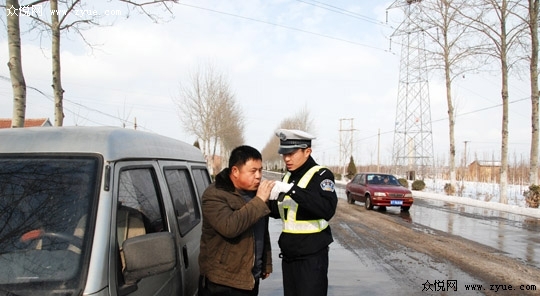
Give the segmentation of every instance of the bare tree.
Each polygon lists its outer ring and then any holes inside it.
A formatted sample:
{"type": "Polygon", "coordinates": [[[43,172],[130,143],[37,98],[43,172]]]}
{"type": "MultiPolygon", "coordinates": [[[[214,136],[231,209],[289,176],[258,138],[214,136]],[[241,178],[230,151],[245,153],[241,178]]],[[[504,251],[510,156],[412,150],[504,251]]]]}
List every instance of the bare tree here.
{"type": "MultiPolygon", "coordinates": [[[[234,99],[234,97],[228,87],[228,83],[224,83],[218,95],[216,105],[214,108],[214,114],[212,119],[213,131],[215,131],[214,140],[214,149],[212,154],[213,160],[217,152],[217,147],[219,144],[219,153],[222,159],[228,159],[231,151],[236,147],[244,143],[244,129],[243,118],[241,109],[234,99]]],[[[213,163],[213,169],[216,173],[220,171],[222,162],[221,161],[219,166],[213,163]]]]}
{"type": "MultiPolygon", "coordinates": [[[[86,39],[82,33],[83,31],[99,24],[99,16],[91,13],[73,13],[84,11],[94,11],[91,9],[86,9],[83,0],[37,0],[24,6],[31,7],[41,5],[42,9],[38,12],[34,10],[28,10],[28,15],[32,20],[32,30],[39,30],[38,33],[41,37],[46,34],[50,34],[51,41],[52,63],[52,86],[54,94],[55,126],[62,126],[64,117],[63,106],[63,100],[64,90],[62,86],[61,71],[61,63],[60,50],[61,34],[70,30],[76,33],[88,46],[92,46],[86,39]],[[50,6],[47,13],[47,3],[50,6]]],[[[176,3],[177,0],[134,1],[133,1],[118,0],[139,9],[139,11],[150,17],[155,23],[159,19],[145,7],[151,5],[162,5],[167,11],[171,12],[169,3],[176,3]]]]}
{"type": "Polygon", "coordinates": [[[221,151],[219,151],[222,155],[226,153],[243,141],[243,120],[241,111],[230,91],[229,84],[222,73],[218,72],[212,64],[208,63],[204,65],[199,65],[198,69],[190,72],[190,79],[187,84],[181,84],[179,97],[174,99],[175,102],[179,108],[179,113],[180,119],[185,129],[201,141],[203,154],[206,156],[209,163],[209,167],[213,169],[213,161],[218,151],[219,145],[221,145],[221,151]]]}
{"type": "Polygon", "coordinates": [[[530,52],[527,59],[529,66],[529,71],[531,95],[531,139],[530,156],[529,183],[532,185],[538,183],[538,172],[539,128],[539,97],[538,74],[538,49],[539,51],[538,36],[539,0],[528,0],[526,5],[523,6],[523,11],[528,11],[528,14],[514,13],[515,17],[520,19],[527,25],[528,33],[528,38],[521,43],[526,52],[530,52]]]}
{"type": "Polygon", "coordinates": [[[481,48],[481,44],[475,44],[474,38],[471,38],[474,32],[470,27],[471,20],[466,19],[458,12],[467,8],[467,0],[424,0],[421,5],[423,12],[418,15],[417,25],[426,35],[430,41],[430,47],[426,48],[426,52],[430,58],[431,63],[430,68],[442,72],[444,77],[446,89],[446,97],[448,112],[449,138],[449,164],[450,182],[453,187],[457,189],[455,162],[456,153],[455,136],[455,106],[452,91],[452,83],[456,77],[460,77],[467,72],[478,68],[471,62],[471,58],[479,54],[481,48]]]}
{"type": "Polygon", "coordinates": [[[530,33],[531,43],[530,69],[531,91],[531,105],[532,109],[531,114],[532,131],[531,136],[530,163],[531,163],[529,174],[529,181],[531,185],[538,183],[538,172],[539,128],[539,97],[538,74],[538,49],[539,51],[538,36],[539,0],[528,0],[529,5],[528,9],[529,13],[529,20],[528,25],[530,33]]]}
{"type": "MultiPolygon", "coordinates": [[[[277,129],[281,128],[286,129],[296,129],[301,130],[312,133],[313,120],[310,116],[310,113],[306,106],[297,113],[291,117],[283,119],[279,125],[277,129]]],[[[264,162],[273,166],[280,162],[281,158],[277,152],[279,147],[279,139],[272,133],[271,137],[261,152],[264,162]]]]}
{"type": "Polygon", "coordinates": [[[20,31],[20,24],[19,17],[20,17],[18,0],[7,0],[6,5],[8,41],[9,60],[7,64],[9,69],[13,92],[13,104],[12,127],[24,127],[26,106],[26,85],[22,68],[21,46],[20,31]]]}
{"type": "Polygon", "coordinates": [[[219,132],[221,140],[221,148],[222,152],[221,155],[226,159],[228,159],[229,152],[233,150],[236,147],[241,145],[245,143],[244,132],[245,127],[244,122],[244,118],[242,114],[242,110],[235,100],[231,98],[227,102],[219,116],[222,117],[219,121],[223,124],[219,127],[219,132]]]}
{"type": "Polygon", "coordinates": [[[82,30],[87,29],[91,26],[98,25],[94,16],[88,16],[87,14],[79,15],[73,20],[68,18],[72,12],[76,9],[84,10],[81,0],[38,0],[26,5],[30,7],[41,5],[42,9],[41,13],[34,11],[29,15],[32,20],[32,30],[39,30],[38,34],[41,36],[44,34],[50,34],[51,42],[52,70],[52,85],[54,96],[54,107],[55,113],[54,126],[62,126],[64,117],[63,108],[63,97],[64,91],[62,87],[61,70],[60,50],[61,32],[70,29],[74,31],[78,34],[85,40],[82,34],[82,30]],[[50,4],[49,13],[42,13],[47,10],[43,5],[50,4]]]}
{"type": "Polygon", "coordinates": [[[470,26],[482,34],[490,41],[492,45],[486,52],[489,57],[500,62],[501,88],[502,107],[501,148],[500,189],[500,202],[505,204],[508,203],[508,137],[509,133],[508,124],[509,102],[509,89],[508,84],[510,71],[514,63],[513,58],[516,57],[509,54],[518,47],[520,38],[523,33],[524,23],[512,16],[519,13],[519,0],[476,0],[474,1],[469,1],[469,9],[461,11],[465,17],[472,21],[470,26]]]}
{"type": "Polygon", "coordinates": [[[163,11],[170,15],[174,14],[172,12],[171,4],[180,2],[177,0],[155,0],[151,1],[145,0],[139,1],[141,0],[117,0],[126,4],[128,8],[132,8],[145,15],[153,21],[153,22],[158,23],[165,19],[159,14],[153,13],[149,7],[154,7],[159,4],[163,11]]]}

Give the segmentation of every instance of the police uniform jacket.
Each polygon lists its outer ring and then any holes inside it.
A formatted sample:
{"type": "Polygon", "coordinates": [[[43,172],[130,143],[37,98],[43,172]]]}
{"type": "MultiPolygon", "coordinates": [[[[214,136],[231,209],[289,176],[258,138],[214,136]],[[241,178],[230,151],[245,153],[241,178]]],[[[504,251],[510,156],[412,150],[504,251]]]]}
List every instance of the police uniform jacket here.
{"type": "MultiPolygon", "coordinates": [[[[301,188],[296,185],[305,173],[312,167],[317,165],[314,159],[310,156],[306,162],[296,170],[291,172],[288,182],[295,184],[287,194],[298,204],[298,210],[296,216],[296,220],[312,220],[323,219],[329,221],[335,213],[337,205],[337,195],[335,190],[324,190],[323,187],[328,189],[325,185],[330,180],[333,185],[335,181],[333,173],[328,168],[322,168],[317,172],[313,176],[305,189],[301,188]]],[[[310,255],[318,252],[327,247],[333,240],[330,225],[320,232],[308,234],[295,234],[282,232],[279,239],[279,244],[282,254],[285,259],[293,259],[310,255]]],[[[270,201],[269,205],[272,211],[271,217],[276,218],[280,218],[277,201],[270,201]]]]}
{"type": "Polygon", "coordinates": [[[255,259],[255,240],[252,225],[261,218],[265,219],[265,228],[262,273],[272,273],[271,245],[268,229],[268,216],[270,212],[266,203],[257,197],[246,203],[242,196],[238,193],[229,177],[230,170],[226,168],[216,176],[216,181],[207,188],[203,194],[202,201],[203,223],[199,257],[200,273],[214,283],[240,289],[249,290],[254,288],[255,280],[252,273],[255,259]]]}

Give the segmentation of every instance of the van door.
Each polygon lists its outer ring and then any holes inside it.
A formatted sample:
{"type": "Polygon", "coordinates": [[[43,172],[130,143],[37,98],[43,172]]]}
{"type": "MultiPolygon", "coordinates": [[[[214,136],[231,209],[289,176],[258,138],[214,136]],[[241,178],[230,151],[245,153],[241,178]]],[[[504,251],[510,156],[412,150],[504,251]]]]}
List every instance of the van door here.
{"type": "MultiPolygon", "coordinates": [[[[114,243],[117,245],[116,254],[111,254],[111,258],[115,258],[117,278],[116,292],[120,295],[168,295],[182,295],[182,277],[178,270],[180,265],[177,259],[175,263],[175,267],[168,271],[146,277],[134,283],[127,282],[126,265],[122,247],[123,242],[131,238],[161,232],[171,232],[167,217],[167,209],[172,207],[171,203],[162,194],[162,188],[159,184],[164,182],[156,161],[132,161],[128,162],[120,162],[115,165],[113,184],[115,184],[113,197],[117,202],[115,213],[116,230],[114,243]]],[[[144,256],[154,256],[151,252],[144,256]]]]}
{"type": "Polygon", "coordinates": [[[176,218],[176,226],[178,230],[178,236],[179,256],[182,266],[182,275],[185,280],[184,291],[184,295],[196,295],[198,288],[199,269],[198,258],[200,250],[200,240],[202,229],[202,217],[200,199],[200,191],[205,189],[209,183],[209,178],[206,172],[206,178],[202,177],[207,170],[203,166],[190,169],[188,165],[183,165],[178,162],[168,161],[160,161],[167,185],[167,189],[171,198],[176,218]]]}

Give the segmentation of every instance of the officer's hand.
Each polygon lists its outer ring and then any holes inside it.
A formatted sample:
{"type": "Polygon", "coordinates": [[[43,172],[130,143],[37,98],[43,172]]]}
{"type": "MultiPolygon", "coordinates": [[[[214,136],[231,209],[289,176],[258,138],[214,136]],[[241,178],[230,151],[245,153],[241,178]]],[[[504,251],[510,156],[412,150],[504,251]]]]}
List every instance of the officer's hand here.
{"type": "Polygon", "coordinates": [[[277,181],[276,180],[275,185],[272,190],[270,196],[270,200],[277,200],[279,196],[279,193],[283,192],[285,193],[291,190],[293,183],[288,184],[288,183],[283,182],[279,181],[277,181]]]}
{"type": "Polygon", "coordinates": [[[258,188],[256,195],[257,196],[263,200],[265,202],[267,202],[269,199],[272,188],[273,189],[275,182],[275,181],[266,180],[262,180],[258,188]]]}

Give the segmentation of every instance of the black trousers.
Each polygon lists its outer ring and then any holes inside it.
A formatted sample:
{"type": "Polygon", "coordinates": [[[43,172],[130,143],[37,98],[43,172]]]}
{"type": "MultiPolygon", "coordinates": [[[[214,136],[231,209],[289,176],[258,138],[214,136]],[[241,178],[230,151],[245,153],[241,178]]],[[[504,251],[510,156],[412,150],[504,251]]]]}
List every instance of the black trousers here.
{"type": "Polygon", "coordinates": [[[284,291],[284,296],[326,296],[328,291],[328,270],[329,260],[328,258],[329,248],[327,247],[313,255],[300,258],[287,258],[283,257],[282,263],[282,267],[284,291]]]}
{"type": "Polygon", "coordinates": [[[251,290],[244,290],[222,285],[217,284],[210,281],[204,276],[200,276],[199,281],[199,287],[198,296],[257,296],[259,292],[259,279],[256,279],[254,288],[251,290]]]}

